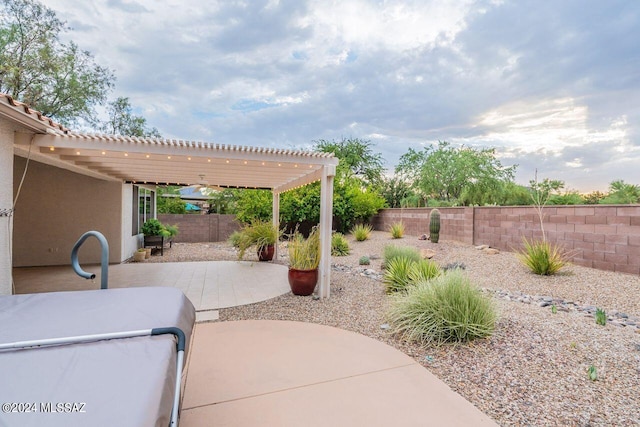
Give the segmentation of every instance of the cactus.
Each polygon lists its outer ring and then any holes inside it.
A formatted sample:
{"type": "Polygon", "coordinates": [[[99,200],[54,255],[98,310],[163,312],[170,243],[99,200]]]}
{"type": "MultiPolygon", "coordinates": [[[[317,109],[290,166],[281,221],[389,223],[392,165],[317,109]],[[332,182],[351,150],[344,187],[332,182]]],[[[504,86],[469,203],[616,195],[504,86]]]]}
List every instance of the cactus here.
{"type": "Polygon", "coordinates": [[[439,238],[440,224],[440,213],[437,209],[433,209],[430,214],[430,225],[429,223],[430,239],[432,243],[438,243],[439,238]]]}

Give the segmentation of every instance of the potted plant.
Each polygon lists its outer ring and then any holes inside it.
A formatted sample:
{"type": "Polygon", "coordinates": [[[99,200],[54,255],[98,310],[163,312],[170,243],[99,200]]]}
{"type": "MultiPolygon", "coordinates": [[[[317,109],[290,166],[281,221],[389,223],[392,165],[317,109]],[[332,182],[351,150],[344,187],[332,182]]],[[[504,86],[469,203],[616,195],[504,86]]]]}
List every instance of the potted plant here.
{"type": "Polygon", "coordinates": [[[146,252],[144,248],[139,248],[141,249],[137,249],[134,253],[134,261],[137,262],[142,262],[144,261],[146,256],[146,252]]]}
{"type": "Polygon", "coordinates": [[[178,232],[178,227],[175,225],[164,225],[158,220],[154,218],[146,220],[141,229],[144,236],[144,247],[149,246],[162,249],[160,250],[163,255],[164,243],[168,241],[171,248],[172,243],[172,239],[178,232]]]}
{"type": "Polygon", "coordinates": [[[239,253],[238,255],[239,259],[243,258],[246,251],[249,247],[256,246],[258,257],[260,261],[272,261],[275,251],[275,244],[278,242],[282,232],[269,221],[265,221],[257,220],[246,226],[241,230],[238,242],[239,253]]]}
{"type": "Polygon", "coordinates": [[[318,228],[314,227],[309,235],[306,239],[297,231],[290,239],[288,247],[289,257],[289,263],[288,280],[293,294],[304,296],[311,295],[315,288],[318,278],[318,269],[320,258],[320,242],[318,228]]]}

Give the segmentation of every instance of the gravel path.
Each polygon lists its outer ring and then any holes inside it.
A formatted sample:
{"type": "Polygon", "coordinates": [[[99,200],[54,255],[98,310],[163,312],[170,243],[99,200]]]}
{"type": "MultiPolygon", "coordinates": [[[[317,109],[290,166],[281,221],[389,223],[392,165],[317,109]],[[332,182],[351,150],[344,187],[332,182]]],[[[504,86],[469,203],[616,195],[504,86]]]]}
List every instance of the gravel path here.
{"type": "MultiPolygon", "coordinates": [[[[263,319],[295,320],[323,324],[357,332],[387,343],[411,356],[501,425],[616,426],[640,425],[640,334],[632,327],[617,326],[610,322],[605,327],[596,325],[593,317],[578,311],[552,313],[550,308],[494,297],[501,316],[493,337],[468,344],[424,348],[398,340],[380,327],[386,323],[384,315],[387,304],[384,288],[376,274],[365,275],[357,262],[361,255],[380,256],[386,244],[414,246],[436,250],[434,260],[442,265],[453,262],[464,262],[468,274],[479,287],[486,288],[491,295],[497,290],[571,300],[578,304],[601,307],[609,313],[619,311],[632,318],[640,316],[640,277],[574,266],[568,266],[562,274],[551,277],[541,277],[529,273],[511,253],[489,255],[468,245],[445,241],[435,244],[410,236],[397,240],[391,240],[388,233],[374,232],[370,241],[356,242],[348,236],[352,252],[350,256],[333,258],[331,298],[322,301],[288,294],[262,303],[220,310],[220,320],[263,319]],[[586,373],[590,365],[597,367],[598,381],[591,381],[586,373]]],[[[154,256],[152,261],[235,259],[235,250],[222,243],[177,244],[161,258],[154,256]]],[[[368,268],[379,273],[381,259],[374,259],[368,268]]]]}

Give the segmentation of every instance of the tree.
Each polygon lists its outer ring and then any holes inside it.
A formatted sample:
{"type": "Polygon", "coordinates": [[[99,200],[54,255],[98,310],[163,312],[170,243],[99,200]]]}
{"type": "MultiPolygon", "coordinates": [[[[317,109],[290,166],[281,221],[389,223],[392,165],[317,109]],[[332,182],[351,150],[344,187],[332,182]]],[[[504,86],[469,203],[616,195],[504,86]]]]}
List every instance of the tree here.
{"type": "Polygon", "coordinates": [[[57,18],[54,11],[34,0],[3,0],[1,8],[0,25],[0,91],[28,104],[45,115],[67,125],[75,123],[81,118],[91,124],[95,123],[96,115],[94,107],[105,102],[107,93],[113,85],[115,78],[112,71],[95,63],[90,52],[80,50],[75,43],[64,44],[59,39],[60,33],[66,30],[65,23],[57,18]]]}
{"type": "Polygon", "coordinates": [[[154,127],[148,129],[145,117],[134,115],[132,111],[132,107],[127,97],[119,97],[114,101],[110,102],[107,109],[109,120],[101,126],[101,130],[106,133],[126,136],[143,137],[151,137],[160,138],[161,136],[158,130],[154,127]]]}
{"type": "Polygon", "coordinates": [[[381,194],[385,199],[388,207],[395,208],[406,207],[409,202],[413,207],[413,202],[416,196],[409,183],[396,174],[395,177],[384,179],[381,194]]]}
{"type": "Polygon", "coordinates": [[[498,200],[478,200],[476,196],[493,193],[496,198],[503,182],[512,181],[517,166],[503,167],[495,155],[495,149],[476,149],[464,146],[457,148],[445,141],[439,141],[437,148],[430,146],[421,151],[409,149],[407,153],[401,156],[396,172],[414,183],[415,187],[426,195],[450,202],[463,202],[467,204],[475,204],[496,203],[498,200]],[[461,199],[466,190],[466,198],[461,199]]]}
{"type": "Polygon", "coordinates": [[[640,203],[640,185],[627,184],[622,180],[615,180],[610,183],[609,190],[609,195],[601,200],[600,201],[601,204],[629,204],[640,203]]]}
{"type": "Polygon", "coordinates": [[[337,174],[344,177],[356,177],[361,179],[364,183],[378,187],[381,185],[384,168],[381,154],[373,152],[371,141],[354,138],[346,139],[344,138],[340,141],[330,141],[322,140],[314,141],[315,145],[314,150],[321,152],[332,153],[340,159],[337,174]]]}
{"type": "Polygon", "coordinates": [[[186,204],[180,197],[180,187],[174,186],[156,186],[157,196],[157,212],[164,214],[186,214],[186,204]],[[163,197],[166,194],[175,196],[173,197],[163,197]]]}
{"type": "Polygon", "coordinates": [[[608,195],[599,191],[593,191],[590,193],[582,195],[584,205],[585,204],[599,204],[601,199],[602,200],[603,199],[608,195]]]}
{"type": "Polygon", "coordinates": [[[272,219],[272,208],[273,204],[272,193],[267,190],[249,189],[233,190],[235,195],[236,217],[240,222],[248,224],[257,220],[262,221],[266,221],[272,219]]]}

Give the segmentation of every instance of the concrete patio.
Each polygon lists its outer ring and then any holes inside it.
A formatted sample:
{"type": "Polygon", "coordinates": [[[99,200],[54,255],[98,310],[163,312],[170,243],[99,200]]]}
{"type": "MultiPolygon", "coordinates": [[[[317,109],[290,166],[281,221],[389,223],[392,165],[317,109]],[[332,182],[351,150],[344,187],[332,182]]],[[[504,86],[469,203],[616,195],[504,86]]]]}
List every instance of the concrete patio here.
{"type": "Polygon", "coordinates": [[[410,357],[383,343],[356,333],[317,324],[283,321],[240,321],[200,324],[196,325],[182,406],[181,427],[218,426],[444,426],[495,426],[494,422],[410,357]]]}
{"type": "MultiPolygon", "coordinates": [[[[198,319],[193,335],[186,368],[180,425],[187,427],[210,426],[352,426],[356,425],[383,426],[445,425],[450,426],[491,426],[495,423],[409,356],[381,342],[356,333],[317,324],[285,321],[269,321],[207,322],[217,319],[217,309],[262,301],[289,292],[286,267],[279,264],[230,261],[194,262],[112,265],[109,269],[109,287],[172,286],[182,290],[196,307],[198,319]]],[[[17,293],[32,293],[100,288],[99,278],[93,283],[77,276],[69,266],[51,267],[15,268],[13,273],[17,293]]],[[[99,265],[85,268],[100,277],[99,265]]]]}
{"type": "MultiPolygon", "coordinates": [[[[209,262],[137,263],[109,265],[109,288],[160,286],[175,287],[183,291],[196,308],[198,321],[216,320],[220,308],[249,304],[270,299],[290,291],[287,279],[287,267],[272,263],[241,261],[213,261],[209,262]]],[[[17,294],[92,289],[100,289],[100,266],[82,267],[88,272],[96,274],[95,281],[86,280],[75,274],[70,266],[57,266],[53,267],[29,267],[12,269],[17,294]]]]}

